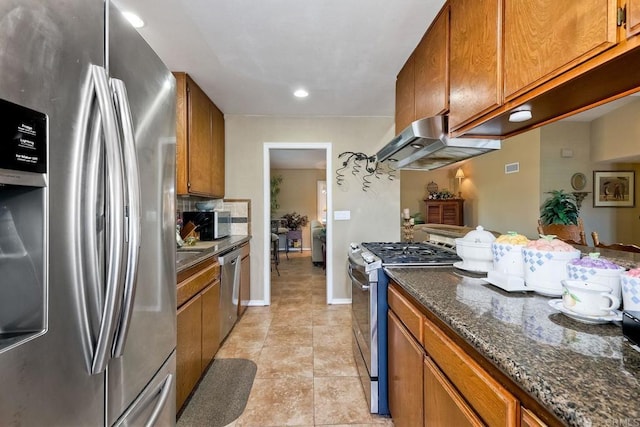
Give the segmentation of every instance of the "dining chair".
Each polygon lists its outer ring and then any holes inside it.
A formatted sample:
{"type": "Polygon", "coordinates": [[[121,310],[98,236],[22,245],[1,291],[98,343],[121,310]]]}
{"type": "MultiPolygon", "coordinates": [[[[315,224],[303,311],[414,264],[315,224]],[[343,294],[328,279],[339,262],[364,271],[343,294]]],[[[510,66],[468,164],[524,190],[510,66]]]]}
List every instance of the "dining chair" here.
{"type": "Polygon", "coordinates": [[[607,245],[600,242],[599,237],[597,232],[593,231],[591,234],[593,241],[595,247],[614,250],[623,251],[627,252],[640,253],[640,247],[634,244],[630,244],[616,243],[607,245]]]}

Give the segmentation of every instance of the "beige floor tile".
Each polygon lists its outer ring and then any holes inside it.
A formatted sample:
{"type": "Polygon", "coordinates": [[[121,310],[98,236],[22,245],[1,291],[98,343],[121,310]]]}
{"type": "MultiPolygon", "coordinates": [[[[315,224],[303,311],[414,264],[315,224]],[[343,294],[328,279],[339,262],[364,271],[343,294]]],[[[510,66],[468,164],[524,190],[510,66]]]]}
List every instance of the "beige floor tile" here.
{"type": "Polygon", "coordinates": [[[289,326],[293,325],[302,326],[312,326],[312,311],[311,310],[307,311],[280,312],[274,315],[271,322],[270,327],[289,326]]]}
{"type": "Polygon", "coordinates": [[[313,347],[279,347],[264,347],[257,363],[257,369],[256,378],[278,378],[301,377],[314,377],[314,354],[313,347]]]}
{"type": "Polygon", "coordinates": [[[282,253],[279,278],[273,271],[272,277],[271,306],[249,307],[216,354],[216,358],[246,358],[254,361],[258,368],[247,406],[241,417],[226,427],[310,426],[357,427],[394,426],[390,418],[370,415],[353,360],[351,344],[351,305],[326,305],[326,277],[323,270],[313,266],[308,253],[291,253],[288,262],[282,253]]]}
{"type": "Polygon", "coordinates": [[[251,360],[257,363],[258,359],[263,347],[262,343],[243,342],[237,343],[233,343],[225,342],[215,355],[215,358],[242,358],[251,360]]]}
{"type": "Polygon", "coordinates": [[[237,421],[236,427],[292,426],[309,425],[314,425],[313,416],[314,412],[313,403],[313,378],[288,378],[286,379],[256,379],[254,383],[244,412],[237,421]]]}
{"type": "Polygon", "coordinates": [[[354,359],[352,347],[341,347],[338,349],[329,346],[327,347],[315,347],[313,352],[314,366],[314,377],[351,376],[358,376],[358,372],[354,359]]]}
{"type": "Polygon", "coordinates": [[[284,326],[280,328],[276,327],[271,328],[266,338],[264,345],[266,347],[312,347],[313,345],[312,327],[308,326],[284,326]]]}
{"type": "Polygon", "coordinates": [[[352,338],[351,323],[346,324],[334,325],[322,325],[313,327],[313,343],[314,347],[319,346],[327,347],[328,346],[335,346],[335,348],[342,348],[347,346],[351,347],[352,338]]]}
{"type": "Polygon", "coordinates": [[[330,310],[326,309],[322,310],[318,310],[314,308],[313,313],[313,326],[334,326],[338,325],[345,326],[351,326],[351,312],[344,310],[330,310]]]}
{"type": "Polygon", "coordinates": [[[362,386],[358,377],[337,377],[317,378],[314,378],[314,419],[316,424],[371,424],[373,419],[368,409],[362,386]]]}

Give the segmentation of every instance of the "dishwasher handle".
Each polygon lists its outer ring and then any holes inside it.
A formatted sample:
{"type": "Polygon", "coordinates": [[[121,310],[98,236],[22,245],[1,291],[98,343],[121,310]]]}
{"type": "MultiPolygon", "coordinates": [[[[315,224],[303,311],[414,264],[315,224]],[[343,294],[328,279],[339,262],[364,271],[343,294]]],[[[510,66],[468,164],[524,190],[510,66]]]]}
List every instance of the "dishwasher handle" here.
{"type": "Polygon", "coordinates": [[[231,264],[235,262],[241,255],[241,251],[238,247],[238,249],[235,248],[231,250],[223,253],[218,256],[218,261],[220,265],[231,264]]]}

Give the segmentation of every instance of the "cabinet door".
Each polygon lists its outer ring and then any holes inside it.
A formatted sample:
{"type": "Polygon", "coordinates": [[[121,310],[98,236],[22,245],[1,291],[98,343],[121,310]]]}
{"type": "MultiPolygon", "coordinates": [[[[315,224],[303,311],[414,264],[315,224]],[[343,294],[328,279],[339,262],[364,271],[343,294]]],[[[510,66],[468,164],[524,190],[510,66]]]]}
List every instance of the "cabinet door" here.
{"type": "Polygon", "coordinates": [[[443,203],[442,208],[442,223],[449,225],[462,225],[461,205],[457,202],[452,202],[448,203],[443,203]]]}
{"type": "Polygon", "coordinates": [[[546,427],[547,425],[528,409],[524,407],[521,407],[521,427],[546,427]]]}
{"type": "MultiPolygon", "coordinates": [[[[249,302],[250,296],[250,257],[248,254],[241,259],[240,287],[240,299],[238,307],[238,312],[239,316],[243,314],[247,307],[249,302]]],[[[249,249],[247,244],[247,251],[249,249]]]]}
{"type": "Polygon", "coordinates": [[[509,99],[530,89],[537,84],[541,83],[613,46],[616,42],[616,0],[585,0],[570,2],[547,0],[511,0],[504,3],[504,77],[505,99],[509,99]]]}
{"type": "Polygon", "coordinates": [[[422,372],[424,355],[422,350],[392,311],[388,311],[388,369],[389,407],[393,421],[395,427],[415,427],[423,424],[423,376],[422,372]]]}
{"type": "Polygon", "coordinates": [[[176,362],[176,408],[181,408],[193,388],[198,381],[202,371],[202,364],[201,359],[202,349],[201,345],[202,341],[202,313],[201,296],[197,295],[181,307],[177,313],[177,333],[176,362]]]}
{"type": "Polygon", "coordinates": [[[225,126],[223,113],[210,101],[211,120],[212,126],[212,159],[208,170],[210,174],[211,182],[211,195],[216,198],[223,198],[225,193],[225,126]]]}
{"type": "Polygon", "coordinates": [[[442,205],[437,203],[426,202],[426,223],[441,224],[443,220],[442,217],[442,205]]]}
{"type": "Polygon", "coordinates": [[[627,37],[631,37],[640,33],[640,0],[627,0],[626,5],[626,31],[627,37]]]}
{"type": "Polygon", "coordinates": [[[220,308],[220,281],[216,280],[215,282],[203,290],[201,294],[202,302],[202,366],[203,370],[210,363],[220,346],[220,308]]]}
{"type": "Polygon", "coordinates": [[[193,80],[187,77],[188,133],[188,165],[189,193],[199,195],[208,196],[213,194],[211,174],[213,154],[211,103],[209,99],[193,80]]]}
{"type": "Polygon", "coordinates": [[[500,105],[502,97],[501,82],[501,53],[498,48],[501,34],[499,21],[501,0],[450,0],[450,102],[449,127],[453,130],[478,117],[484,113],[500,105]]]}
{"type": "Polygon", "coordinates": [[[414,54],[415,80],[414,86],[415,94],[415,119],[444,114],[449,108],[449,71],[448,67],[449,41],[449,7],[445,5],[417,47],[414,54]]]}
{"type": "Polygon", "coordinates": [[[473,426],[481,426],[484,424],[437,367],[430,358],[424,357],[424,427],[454,426],[458,427],[473,426]]]}
{"type": "Polygon", "coordinates": [[[395,126],[395,133],[398,134],[410,124],[415,118],[415,102],[414,79],[414,56],[411,55],[397,76],[396,85],[395,126]]]}

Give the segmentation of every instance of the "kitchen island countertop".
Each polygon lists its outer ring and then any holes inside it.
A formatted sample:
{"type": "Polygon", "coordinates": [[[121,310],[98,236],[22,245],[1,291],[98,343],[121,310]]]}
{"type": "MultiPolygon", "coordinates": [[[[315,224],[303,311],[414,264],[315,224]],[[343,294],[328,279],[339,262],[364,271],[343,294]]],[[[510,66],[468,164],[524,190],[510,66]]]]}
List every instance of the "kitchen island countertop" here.
{"type": "Polygon", "coordinates": [[[216,241],[215,244],[208,248],[204,249],[200,249],[190,246],[184,246],[176,250],[179,253],[188,253],[192,255],[176,261],[176,272],[179,273],[189,268],[210,257],[214,256],[250,241],[251,237],[250,235],[233,235],[216,241]]]}
{"type": "Polygon", "coordinates": [[[640,424],[640,353],[623,338],[621,326],[615,323],[592,325],[579,322],[569,318],[549,306],[550,298],[531,293],[507,293],[477,278],[465,276],[465,272],[451,267],[438,268],[385,268],[389,276],[420,304],[437,317],[492,364],[561,421],[571,426],[628,426],[640,424]]]}

